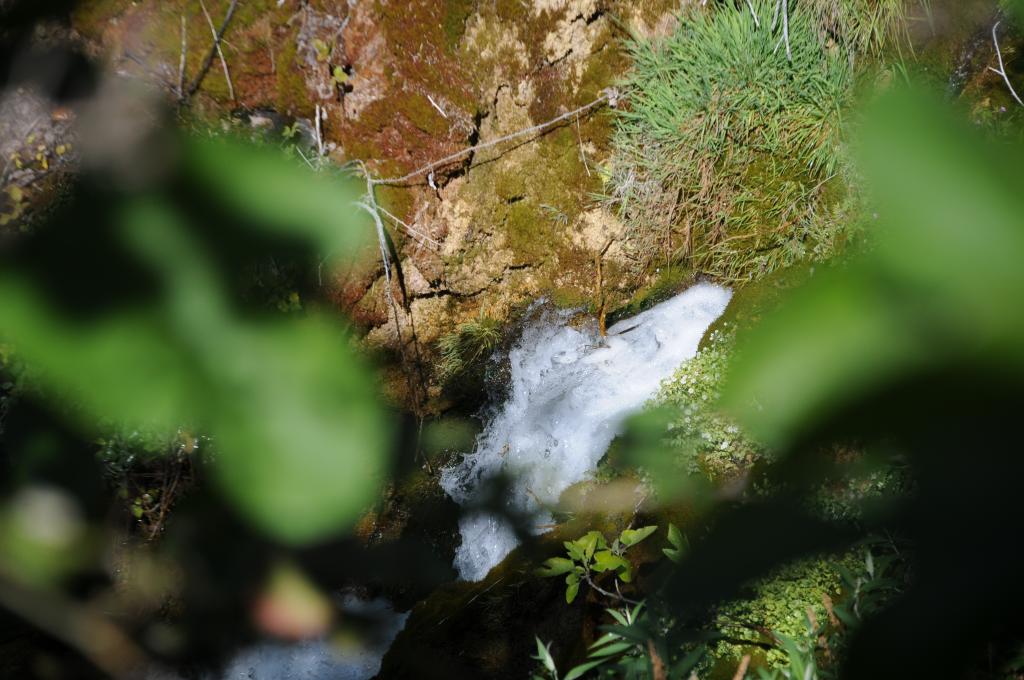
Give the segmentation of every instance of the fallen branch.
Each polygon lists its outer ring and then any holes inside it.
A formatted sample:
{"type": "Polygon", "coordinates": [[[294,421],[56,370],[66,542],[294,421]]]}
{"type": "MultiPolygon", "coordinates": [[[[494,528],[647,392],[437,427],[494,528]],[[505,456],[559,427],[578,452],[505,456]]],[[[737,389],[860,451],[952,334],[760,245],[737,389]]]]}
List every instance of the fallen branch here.
{"type": "Polygon", "coordinates": [[[997,35],[997,30],[1002,21],[998,21],[993,25],[992,32],[992,37],[999,65],[999,70],[988,67],[989,70],[1001,76],[1006,84],[1011,94],[1018,104],[1024,107],[1024,103],[1018,95],[1010,81],[1006,71],[997,35]]]}
{"type": "Polygon", "coordinates": [[[435,170],[463,157],[504,143],[522,137],[541,132],[554,125],[577,116],[606,103],[614,108],[617,104],[619,95],[615,89],[608,89],[599,97],[591,102],[543,123],[529,127],[493,140],[466,148],[423,166],[401,177],[389,178],[368,178],[372,186],[383,185],[398,185],[407,183],[418,176],[425,175],[431,175],[435,170]]]}
{"type": "Polygon", "coordinates": [[[214,42],[203,61],[199,71],[183,97],[182,102],[186,101],[192,97],[197,92],[210,68],[214,58],[218,53],[220,49],[220,44],[233,17],[238,4],[238,0],[232,0],[226,15],[219,29],[214,34],[214,42]]]}

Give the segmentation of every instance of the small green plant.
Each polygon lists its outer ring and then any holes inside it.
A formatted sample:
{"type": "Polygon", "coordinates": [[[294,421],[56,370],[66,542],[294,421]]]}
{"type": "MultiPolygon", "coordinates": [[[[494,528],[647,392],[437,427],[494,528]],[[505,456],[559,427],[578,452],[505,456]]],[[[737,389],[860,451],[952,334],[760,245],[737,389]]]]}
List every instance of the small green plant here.
{"type": "Polygon", "coordinates": [[[808,632],[806,637],[799,639],[777,633],[773,634],[781,648],[786,660],[784,668],[769,668],[759,667],[757,671],[761,680],[817,680],[823,677],[820,671],[815,653],[816,649],[816,640],[820,632],[808,617],[807,622],[808,632]]]}
{"type": "Polygon", "coordinates": [[[335,83],[339,88],[344,86],[349,81],[349,76],[342,66],[334,66],[332,70],[332,77],[335,83]]]}
{"type": "Polygon", "coordinates": [[[670,523],[668,529],[667,538],[672,547],[670,548],[663,548],[662,552],[667,557],[674,562],[679,563],[682,559],[689,551],[689,543],[688,539],[675,525],[670,523]]]}
{"type": "Polygon", "coordinates": [[[613,572],[620,581],[627,583],[632,581],[632,565],[624,556],[625,550],[644,540],[657,530],[657,526],[647,526],[639,529],[626,529],[609,545],[604,535],[597,531],[591,531],[578,540],[564,542],[568,557],[559,557],[549,558],[537,572],[539,576],[550,577],[566,574],[566,603],[572,603],[578,594],[581,583],[586,583],[601,594],[622,599],[621,595],[612,594],[597,586],[594,580],[596,574],[613,572]]]}
{"type": "Polygon", "coordinates": [[[312,44],[316,54],[316,58],[318,62],[327,62],[333,53],[334,45],[320,39],[314,39],[312,44]]]}
{"type": "Polygon", "coordinates": [[[856,572],[840,565],[838,569],[842,579],[843,589],[850,595],[843,603],[834,607],[834,614],[843,625],[850,629],[855,629],[867,618],[879,611],[900,592],[902,585],[900,580],[894,576],[900,563],[895,555],[883,554],[876,555],[869,546],[865,551],[865,555],[862,568],[856,572]]]}
{"type": "Polygon", "coordinates": [[[533,658],[541,662],[544,669],[544,675],[533,674],[533,680],[576,680],[581,677],[588,671],[602,663],[602,661],[590,662],[577,666],[572,669],[564,676],[560,676],[553,658],[550,653],[550,642],[546,646],[539,638],[535,638],[538,652],[533,658]]]}
{"type": "Polygon", "coordinates": [[[540,207],[543,212],[547,215],[556,226],[567,227],[569,223],[569,218],[567,214],[556,206],[545,204],[541,204],[540,207]]]}
{"type": "Polygon", "coordinates": [[[663,383],[655,401],[658,405],[670,407],[676,415],[670,420],[667,442],[676,455],[679,465],[691,473],[706,475],[713,479],[730,477],[764,456],[764,450],[745,435],[736,423],[716,409],[720,387],[729,365],[735,343],[734,331],[727,328],[713,331],[706,346],[679,368],[673,377],[663,383]]]}
{"type": "Polygon", "coordinates": [[[458,325],[454,331],[441,337],[438,342],[441,357],[439,372],[441,379],[445,381],[453,379],[480,364],[501,340],[501,324],[498,320],[485,316],[481,313],[478,318],[458,325]]]}
{"type": "MultiPolygon", "coordinates": [[[[651,626],[652,621],[644,603],[637,603],[633,607],[613,608],[605,609],[615,623],[600,627],[605,633],[589,647],[587,660],[569,670],[563,678],[559,676],[548,646],[537,639],[538,653],[534,658],[543,664],[546,677],[534,674],[533,680],[573,680],[595,670],[599,678],[646,678],[652,676],[652,670],[656,668],[674,678],[686,678],[707,653],[707,645],[701,644],[680,650],[677,655],[669,654],[665,638],[655,634],[652,638],[653,629],[663,626],[651,626]]],[[[666,677],[655,670],[654,677],[666,677]]]]}

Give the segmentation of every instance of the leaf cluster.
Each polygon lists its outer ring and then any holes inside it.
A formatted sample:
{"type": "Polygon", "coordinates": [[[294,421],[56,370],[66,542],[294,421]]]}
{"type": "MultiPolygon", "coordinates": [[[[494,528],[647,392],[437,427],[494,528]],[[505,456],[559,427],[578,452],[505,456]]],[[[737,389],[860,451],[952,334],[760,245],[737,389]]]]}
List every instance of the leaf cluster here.
{"type": "Polygon", "coordinates": [[[592,578],[596,575],[612,572],[621,582],[628,583],[632,581],[632,565],[625,556],[625,551],[648,537],[658,529],[654,525],[635,529],[625,529],[609,544],[603,534],[598,531],[590,531],[579,539],[564,542],[567,557],[555,557],[547,559],[536,572],[539,576],[550,577],[566,574],[566,587],[565,598],[567,603],[573,603],[583,582],[593,584],[592,578]]]}

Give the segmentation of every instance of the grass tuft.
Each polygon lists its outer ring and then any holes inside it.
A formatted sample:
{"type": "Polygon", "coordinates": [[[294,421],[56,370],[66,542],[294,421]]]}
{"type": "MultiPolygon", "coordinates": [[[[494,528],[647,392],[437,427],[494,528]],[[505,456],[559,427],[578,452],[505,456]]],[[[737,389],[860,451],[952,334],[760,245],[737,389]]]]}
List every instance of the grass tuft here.
{"type": "Polygon", "coordinates": [[[626,248],[639,269],[647,266],[656,258],[689,259],[695,268],[727,280],[747,280],[800,257],[809,250],[832,248],[814,241],[823,235],[830,242],[841,221],[831,184],[844,168],[843,119],[851,99],[854,79],[850,60],[838,49],[823,49],[815,16],[792,7],[789,25],[792,62],[781,45],[781,29],[769,26],[774,2],[754,0],[753,4],[761,20],[759,27],[744,3],[684,14],[675,33],[662,41],[636,42],[631,46],[635,66],[627,82],[630,107],[619,115],[613,139],[614,155],[606,176],[605,203],[616,209],[629,227],[626,248]]]}
{"type": "MultiPolygon", "coordinates": [[[[908,0],[797,0],[798,9],[809,15],[817,26],[822,44],[827,45],[831,42],[845,46],[854,53],[878,56],[889,46],[899,46],[900,41],[909,44],[907,28],[908,0]]],[[[926,15],[929,11],[929,0],[916,0],[919,6],[926,15]]]]}
{"type": "Polygon", "coordinates": [[[482,315],[477,318],[458,325],[454,331],[441,337],[438,342],[441,357],[438,372],[442,381],[449,381],[461,375],[484,360],[501,340],[501,323],[497,320],[482,315]]]}

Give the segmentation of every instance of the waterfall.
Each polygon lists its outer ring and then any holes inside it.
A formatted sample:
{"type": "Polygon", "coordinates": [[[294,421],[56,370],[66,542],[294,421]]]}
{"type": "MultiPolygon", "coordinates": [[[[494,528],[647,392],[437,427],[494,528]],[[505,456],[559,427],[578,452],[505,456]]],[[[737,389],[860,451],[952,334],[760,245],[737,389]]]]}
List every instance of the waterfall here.
{"type": "MultiPolygon", "coordinates": [[[[580,328],[569,326],[570,312],[548,312],[528,326],[509,354],[510,382],[507,400],[492,411],[472,453],[467,453],[458,464],[443,471],[441,485],[462,506],[479,502],[489,480],[508,474],[513,484],[504,502],[512,513],[533,513],[538,525],[551,521],[540,505],[554,506],[563,490],[591,475],[627,416],[641,408],[683,361],[694,356],[704,332],[723,312],[731,296],[730,290],[704,282],[636,316],[614,324],[601,339],[596,327],[580,328]]],[[[483,511],[464,516],[460,522],[462,541],[454,563],[462,579],[473,581],[483,579],[518,543],[512,527],[505,518],[483,511]]]]}

